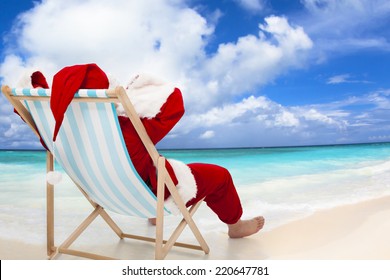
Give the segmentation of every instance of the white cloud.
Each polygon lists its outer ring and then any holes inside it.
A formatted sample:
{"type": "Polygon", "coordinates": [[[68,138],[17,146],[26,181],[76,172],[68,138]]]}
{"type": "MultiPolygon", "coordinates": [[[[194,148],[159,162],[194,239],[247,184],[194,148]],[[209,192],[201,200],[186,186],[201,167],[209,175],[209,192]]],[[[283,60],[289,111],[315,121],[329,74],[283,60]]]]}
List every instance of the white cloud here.
{"type": "Polygon", "coordinates": [[[263,11],[266,7],[266,4],[264,0],[233,0],[243,8],[251,12],[259,12],[263,11]]]}
{"type": "Polygon", "coordinates": [[[283,110],[278,114],[276,115],[274,124],[275,126],[288,127],[296,127],[300,125],[300,122],[298,118],[292,113],[288,111],[284,110],[283,110]]]}
{"type": "MultiPolygon", "coordinates": [[[[214,105],[220,102],[222,98],[226,99],[226,95],[241,95],[246,92],[255,90],[254,88],[264,85],[272,81],[279,75],[292,68],[303,66],[305,53],[312,47],[312,42],[301,27],[292,27],[284,17],[273,16],[265,18],[265,23],[259,25],[259,36],[249,35],[238,38],[237,42],[222,43],[214,55],[204,62],[205,66],[201,68],[201,75],[203,80],[212,82],[213,88],[216,94],[203,96],[203,102],[208,102],[214,105]]],[[[194,98],[203,94],[199,90],[194,98]]]]}
{"type": "MultiPolygon", "coordinates": [[[[7,148],[38,148],[40,145],[38,139],[28,126],[23,123],[19,116],[14,114],[11,106],[7,106],[7,112],[12,112],[11,115],[0,112],[0,147],[7,148]]],[[[0,102],[4,100],[1,97],[0,102]]]]}
{"type": "Polygon", "coordinates": [[[233,104],[227,104],[215,107],[201,114],[194,114],[185,116],[185,121],[180,123],[175,131],[185,143],[191,143],[195,145],[202,145],[198,142],[195,143],[192,139],[197,139],[205,131],[214,131],[213,141],[229,146],[242,144],[250,146],[267,145],[273,146],[294,143],[295,145],[345,143],[371,141],[381,141],[385,139],[379,135],[387,135],[390,128],[387,119],[390,106],[390,95],[388,89],[368,93],[364,95],[328,103],[289,107],[277,103],[264,97],[253,97],[245,98],[233,104]],[[362,114],[362,107],[365,112],[362,114]]]}
{"type": "Polygon", "coordinates": [[[353,77],[349,74],[339,74],[341,75],[336,75],[331,77],[327,80],[327,84],[334,84],[351,83],[370,83],[369,81],[365,80],[353,79],[353,77]]]}
{"type": "Polygon", "coordinates": [[[348,80],[350,77],[350,75],[348,74],[341,74],[343,75],[338,75],[330,77],[327,82],[327,84],[338,84],[348,82],[348,80]]]}
{"type": "MultiPolygon", "coordinates": [[[[219,107],[215,107],[204,113],[195,113],[184,117],[184,122],[180,122],[175,132],[185,134],[192,130],[200,128],[219,128],[224,127],[226,131],[234,130],[241,126],[253,125],[253,129],[261,127],[264,129],[283,129],[290,132],[302,132],[308,129],[314,130],[318,127],[339,131],[344,130],[348,124],[346,120],[351,116],[346,112],[338,108],[315,106],[316,105],[297,107],[287,107],[272,101],[263,96],[257,97],[251,96],[233,104],[227,104],[219,107]]],[[[344,103],[337,106],[342,107],[344,103]]]]}
{"type": "Polygon", "coordinates": [[[24,73],[29,72],[30,74],[35,70],[33,70],[23,62],[22,58],[14,54],[9,54],[11,55],[6,56],[4,60],[0,66],[0,76],[2,80],[3,80],[5,84],[14,85],[18,84],[20,80],[26,74],[24,73]]]}
{"type": "Polygon", "coordinates": [[[119,0],[111,1],[99,0],[89,1],[75,0],[71,1],[59,0],[50,0],[36,5],[34,9],[26,12],[19,17],[19,24],[14,30],[14,41],[0,67],[0,76],[8,83],[14,84],[19,78],[23,69],[39,69],[43,71],[50,82],[53,75],[63,67],[68,65],[95,62],[107,72],[117,77],[120,82],[124,83],[136,72],[150,72],[177,83],[183,91],[188,107],[201,111],[227,100],[230,96],[243,95],[259,86],[269,83],[282,73],[290,69],[304,65],[304,56],[312,46],[312,42],[300,26],[291,26],[286,18],[274,16],[268,17],[259,26],[258,36],[252,34],[238,38],[236,42],[225,42],[220,44],[216,53],[206,55],[206,47],[215,27],[194,9],[187,6],[185,0],[169,1],[133,1],[119,0]]]}
{"type": "Polygon", "coordinates": [[[195,11],[185,7],[181,1],[130,1],[122,0],[108,1],[102,0],[86,1],[76,0],[72,1],[56,0],[50,0],[38,5],[33,9],[23,14],[19,19],[20,23],[16,32],[17,48],[26,58],[23,62],[26,66],[33,65],[45,69],[49,77],[65,65],[95,62],[108,72],[111,72],[124,82],[135,72],[152,69],[156,74],[178,79],[182,70],[186,71],[190,68],[204,55],[203,50],[205,39],[212,31],[212,26],[208,26],[206,20],[195,11]],[[48,62],[51,67],[47,67],[48,62]]]}
{"type": "Polygon", "coordinates": [[[26,127],[23,125],[22,127],[20,124],[12,123],[11,122],[10,127],[7,131],[4,132],[4,136],[8,138],[9,138],[16,135],[20,136],[19,134],[22,132],[26,132],[26,127]]]}
{"type": "Polygon", "coordinates": [[[390,90],[379,90],[368,95],[367,99],[371,102],[371,104],[375,105],[377,110],[390,110],[390,98],[389,100],[390,94],[390,90]]]}
{"type": "Polygon", "coordinates": [[[383,16],[387,14],[390,10],[390,3],[386,0],[302,0],[303,5],[312,13],[321,16],[321,17],[326,15],[331,16],[347,17],[352,14],[356,15],[360,15],[364,18],[356,18],[355,23],[366,19],[374,14],[374,16],[383,16]]]}
{"type": "MultiPolygon", "coordinates": [[[[14,43],[6,50],[4,60],[0,65],[0,76],[7,83],[16,84],[25,71],[40,69],[46,75],[50,84],[52,75],[63,67],[68,65],[95,62],[108,73],[118,78],[121,83],[126,83],[129,77],[138,72],[151,72],[177,84],[184,94],[187,113],[171,136],[171,141],[181,141],[184,134],[196,131],[196,138],[208,139],[222,137],[221,128],[236,126],[245,127],[250,124],[263,129],[294,129],[298,132],[307,125],[308,118],[291,108],[284,107],[262,96],[253,95],[260,87],[271,82],[280,75],[292,69],[305,66],[306,56],[313,46],[313,42],[302,27],[291,24],[286,17],[268,16],[259,24],[258,34],[250,34],[238,38],[234,41],[220,43],[215,53],[206,53],[206,49],[218,20],[208,21],[194,9],[188,7],[185,0],[167,1],[85,0],[49,0],[38,4],[31,10],[21,15],[13,34],[14,43]]],[[[16,141],[20,131],[8,124],[6,134],[16,141]]],[[[247,2],[241,4],[259,8],[263,1],[247,2]]]]}
{"type": "Polygon", "coordinates": [[[186,125],[182,124],[181,126],[187,127],[189,129],[199,127],[210,127],[218,125],[228,125],[234,123],[242,117],[248,114],[255,115],[259,110],[266,109],[270,106],[271,102],[263,96],[257,97],[251,96],[244,99],[240,102],[233,104],[228,104],[221,107],[215,107],[204,113],[196,113],[189,115],[185,116],[186,125]]]}
{"type": "MultiPolygon", "coordinates": [[[[241,145],[248,146],[270,145],[270,146],[291,144],[304,145],[315,143],[328,144],[338,142],[344,143],[350,141],[349,134],[356,135],[363,125],[369,129],[370,124],[369,120],[364,124],[353,115],[342,109],[347,102],[351,106],[350,102],[346,101],[335,104],[310,105],[290,107],[279,104],[264,97],[255,97],[251,96],[233,104],[227,104],[219,107],[215,107],[202,114],[194,114],[185,116],[185,121],[180,123],[175,131],[185,143],[191,143],[197,147],[203,147],[201,142],[196,142],[192,139],[199,139],[199,130],[203,139],[213,139],[214,143],[219,143],[225,146],[241,145]]],[[[368,119],[376,116],[369,113],[368,119]]]]}
{"type": "Polygon", "coordinates": [[[307,33],[312,37],[316,44],[319,56],[329,52],[346,52],[350,50],[373,48],[390,51],[390,43],[386,34],[380,31],[386,30],[390,22],[390,5],[388,0],[301,0],[308,13],[300,16],[298,20],[304,26],[307,33]]]}
{"type": "Polygon", "coordinates": [[[369,140],[376,141],[389,141],[390,139],[390,135],[374,135],[376,136],[371,136],[370,135],[369,140]]]}
{"type": "Polygon", "coordinates": [[[211,130],[208,130],[206,131],[202,134],[201,134],[199,138],[202,139],[209,139],[215,137],[215,132],[211,130]]]}
{"type": "MultiPolygon", "coordinates": [[[[312,108],[302,112],[302,116],[307,120],[312,121],[316,121],[321,123],[333,125],[338,123],[331,117],[329,116],[331,115],[335,116],[335,114],[334,113],[330,113],[326,114],[320,112],[316,109],[312,108]]],[[[338,114],[339,116],[341,115],[339,114],[338,114]]]]}

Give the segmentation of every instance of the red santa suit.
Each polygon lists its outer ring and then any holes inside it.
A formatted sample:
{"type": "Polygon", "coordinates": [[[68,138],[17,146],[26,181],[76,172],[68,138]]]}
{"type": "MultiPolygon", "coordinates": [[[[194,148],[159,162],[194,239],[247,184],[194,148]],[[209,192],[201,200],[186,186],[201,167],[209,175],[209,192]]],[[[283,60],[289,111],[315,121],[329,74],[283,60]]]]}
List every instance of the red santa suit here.
{"type": "MultiPolygon", "coordinates": [[[[217,165],[198,163],[185,164],[177,160],[167,159],[166,167],[176,186],[179,194],[188,207],[203,199],[207,204],[218,216],[221,221],[228,224],[234,224],[239,220],[242,214],[242,207],[231,176],[228,170],[217,165]]],[[[184,114],[184,107],[182,95],[179,89],[147,75],[137,75],[129,84],[126,89],[127,93],[135,108],[152,142],[156,144],[167,135],[184,114]]],[[[80,88],[106,88],[112,85],[103,71],[95,64],[67,66],[54,76],[52,90],[52,109],[56,122],[56,133],[60,127],[64,113],[76,90],[80,88]]],[[[119,104],[117,108],[119,122],[127,149],[134,166],[141,177],[150,187],[155,194],[157,193],[157,186],[156,167],[130,121],[124,112],[123,108],[119,104]]],[[[165,206],[174,213],[178,210],[167,189],[165,195],[165,206]]],[[[48,87],[47,83],[35,83],[37,76],[32,75],[32,87],[48,87]]],[[[39,79],[45,78],[40,72],[39,79]]],[[[57,138],[55,132],[53,139],[57,138]]]]}
{"type": "MultiPolygon", "coordinates": [[[[228,170],[217,165],[198,163],[185,164],[179,161],[167,159],[167,168],[182,198],[188,207],[204,198],[206,203],[218,216],[221,221],[228,224],[234,224],[239,220],[242,214],[242,207],[231,176],[228,170]]],[[[167,135],[184,114],[184,105],[181,90],[147,75],[138,75],[131,81],[126,90],[152,142],[156,144],[167,135]]],[[[121,128],[128,151],[135,167],[141,177],[151,188],[153,192],[157,194],[157,186],[156,169],[150,157],[130,121],[124,113],[123,108],[119,107],[117,109],[121,128]]],[[[175,206],[167,190],[166,191],[165,206],[174,212],[175,206]]]]}

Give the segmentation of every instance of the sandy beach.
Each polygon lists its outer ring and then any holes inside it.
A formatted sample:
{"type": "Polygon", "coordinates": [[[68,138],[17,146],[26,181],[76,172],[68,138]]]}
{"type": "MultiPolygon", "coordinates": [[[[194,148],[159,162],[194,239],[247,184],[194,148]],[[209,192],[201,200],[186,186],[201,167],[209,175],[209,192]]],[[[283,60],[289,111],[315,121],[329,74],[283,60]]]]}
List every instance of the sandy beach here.
{"type": "MultiPolygon", "coordinates": [[[[211,251],[209,255],[205,255],[201,252],[184,250],[179,248],[174,248],[166,259],[221,260],[304,260],[390,260],[390,196],[351,205],[347,205],[315,213],[309,217],[291,222],[271,230],[264,229],[262,233],[243,239],[228,239],[225,231],[206,232],[205,238],[209,244],[211,251]]],[[[153,259],[153,246],[142,242],[116,239],[112,244],[105,244],[101,246],[92,248],[95,253],[103,253],[115,257],[125,259],[153,259]]],[[[42,260],[46,259],[46,250],[44,244],[40,245],[23,244],[22,242],[2,239],[0,243],[0,259],[14,260],[19,259],[26,260],[35,259],[42,260]]],[[[57,259],[78,259],[71,256],[60,255],[57,259]]],[[[91,249],[87,242],[78,248],[91,249]]]]}

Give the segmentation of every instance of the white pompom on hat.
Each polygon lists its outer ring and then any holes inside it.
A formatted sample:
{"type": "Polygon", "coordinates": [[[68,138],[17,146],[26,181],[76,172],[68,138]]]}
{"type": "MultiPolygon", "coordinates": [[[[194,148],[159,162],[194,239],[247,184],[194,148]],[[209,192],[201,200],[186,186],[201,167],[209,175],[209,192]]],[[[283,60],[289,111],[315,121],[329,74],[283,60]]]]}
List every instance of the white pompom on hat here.
{"type": "Polygon", "coordinates": [[[58,171],[49,171],[46,175],[46,180],[49,184],[54,185],[60,183],[62,180],[62,173],[58,171]]]}

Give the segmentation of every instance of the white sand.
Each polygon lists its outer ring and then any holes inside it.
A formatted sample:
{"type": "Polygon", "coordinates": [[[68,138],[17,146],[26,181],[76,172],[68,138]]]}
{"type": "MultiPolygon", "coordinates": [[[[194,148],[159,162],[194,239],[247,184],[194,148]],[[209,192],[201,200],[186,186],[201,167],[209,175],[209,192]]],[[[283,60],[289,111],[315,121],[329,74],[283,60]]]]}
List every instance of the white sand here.
{"type": "MultiPolygon", "coordinates": [[[[211,250],[209,255],[204,255],[202,252],[175,248],[168,254],[167,259],[220,260],[224,259],[231,260],[251,260],[260,259],[275,260],[279,259],[290,260],[294,259],[307,260],[390,260],[390,197],[385,197],[352,205],[348,205],[316,213],[307,218],[289,223],[269,231],[265,231],[250,237],[239,239],[228,239],[226,232],[207,232],[204,236],[209,245],[211,250]]],[[[85,244],[78,248],[90,249],[95,253],[103,253],[116,258],[133,259],[153,259],[154,251],[152,244],[135,241],[113,239],[112,244],[105,244],[101,246],[89,245],[87,237],[85,244]]],[[[37,245],[25,244],[16,241],[0,239],[0,259],[46,259],[46,250],[45,245],[37,245]]],[[[57,259],[77,259],[76,257],[61,255],[57,259]]],[[[81,245],[75,244],[75,248],[81,245]]]]}

